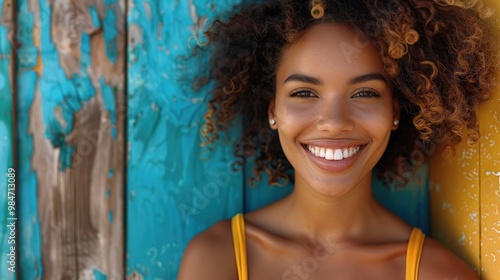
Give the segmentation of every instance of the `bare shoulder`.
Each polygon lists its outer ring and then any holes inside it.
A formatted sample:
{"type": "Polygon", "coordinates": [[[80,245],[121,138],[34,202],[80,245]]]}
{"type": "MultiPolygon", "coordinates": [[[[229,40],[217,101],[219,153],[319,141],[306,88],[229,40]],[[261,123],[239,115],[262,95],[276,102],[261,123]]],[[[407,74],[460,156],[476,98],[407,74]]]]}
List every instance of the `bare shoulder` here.
{"type": "Polygon", "coordinates": [[[220,280],[237,278],[237,274],[234,255],[230,220],[224,220],[217,223],[210,228],[194,237],[190,242],[184,252],[177,279],[182,280],[188,279],[193,280],[202,279],[206,280],[215,279],[220,280]]]}
{"type": "Polygon", "coordinates": [[[476,272],[467,264],[438,242],[431,238],[426,237],[422,254],[419,272],[420,279],[453,280],[474,280],[479,279],[476,272]]]}

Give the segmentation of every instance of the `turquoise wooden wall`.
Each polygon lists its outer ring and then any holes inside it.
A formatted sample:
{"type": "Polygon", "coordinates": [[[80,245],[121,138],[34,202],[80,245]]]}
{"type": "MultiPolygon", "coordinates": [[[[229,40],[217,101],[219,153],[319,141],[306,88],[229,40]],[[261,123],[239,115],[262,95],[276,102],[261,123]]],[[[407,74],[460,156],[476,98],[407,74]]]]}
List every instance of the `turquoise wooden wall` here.
{"type": "MultiPolygon", "coordinates": [[[[71,1],[61,0],[0,0],[0,131],[0,243],[2,247],[0,279],[15,279],[4,264],[7,238],[5,226],[7,222],[6,168],[15,167],[18,183],[17,277],[24,279],[175,279],[184,248],[193,236],[221,219],[260,207],[289,193],[292,187],[267,187],[264,180],[251,189],[246,182],[252,169],[250,164],[240,173],[230,169],[233,162],[232,147],[241,132],[237,123],[217,148],[211,151],[200,147],[200,130],[206,105],[207,92],[193,92],[190,87],[193,77],[200,74],[207,57],[186,60],[203,29],[216,15],[227,11],[241,0],[158,0],[154,1],[138,0],[71,1]],[[9,32],[17,39],[13,49],[9,32]]],[[[427,230],[427,171],[424,167],[409,188],[394,190],[375,183],[375,192],[378,199],[409,222],[427,230]]]]}
{"type": "MultiPolygon", "coordinates": [[[[165,279],[174,279],[185,246],[193,236],[222,218],[227,218],[258,203],[264,203],[287,192],[289,188],[257,189],[247,193],[244,182],[246,177],[245,173],[232,171],[231,166],[234,161],[231,142],[212,151],[200,147],[200,130],[206,105],[206,93],[193,93],[190,86],[192,77],[201,74],[199,63],[205,63],[206,59],[185,61],[182,57],[188,56],[207,21],[217,14],[225,12],[238,2],[233,0],[219,1],[196,1],[135,1],[130,5],[128,15],[128,123],[127,216],[127,274],[136,273],[145,278],[165,277],[165,279]]],[[[231,132],[231,139],[238,136],[240,132],[236,126],[231,132]]]]}
{"type": "Polygon", "coordinates": [[[14,167],[14,129],[13,131],[14,122],[13,79],[12,74],[13,56],[12,47],[7,38],[12,38],[13,34],[13,8],[11,3],[4,3],[0,2],[1,15],[0,26],[0,208],[0,250],[2,253],[0,256],[0,279],[15,279],[16,273],[12,271],[7,263],[11,257],[6,254],[10,254],[10,248],[13,244],[9,242],[10,232],[7,226],[10,222],[9,218],[14,218],[11,211],[8,210],[9,198],[13,196],[8,194],[8,179],[7,174],[13,174],[8,170],[14,167]]]}

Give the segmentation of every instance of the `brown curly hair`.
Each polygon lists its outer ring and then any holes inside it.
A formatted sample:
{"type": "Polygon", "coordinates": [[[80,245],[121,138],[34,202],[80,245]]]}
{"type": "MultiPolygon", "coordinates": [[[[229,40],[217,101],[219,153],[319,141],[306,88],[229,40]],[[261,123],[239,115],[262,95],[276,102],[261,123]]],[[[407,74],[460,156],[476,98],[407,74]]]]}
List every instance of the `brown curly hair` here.
{"type": "Polygon", "coordinates": [[[291,179],[293,172],[281,148],[276,131],[269,130],[267,112],[269,102],[274,98],[276,69],[284,47],[293,43],[311,26],[321,23],[340,23],[350,25],[366,39],[378,47],[385,66],[386,76],[393,81],[394,93],[401,105],[401,116],[399,129],[392,132],[388,147],[376,167],[380,176],[388,181],[405,180],[403,174],[410,172],[422,164],[422,160],[409,160],[412,154],[435,142],[445,141],[450,152],[462,140],[464,128],[468,131],[467,138],[470,145],[478,142],[479,134],[476,112],[479,102],[488,99],[498,83],[499,55],[497,43],[499,42],[498,21],[480,1],[438,0],[337,0],[333,1],[273,0],[258,4],[242,4],[234,8],[235,14],[226,20],[216,20],[204,33],[209,42],[208,47],[197,47],[212,52],[208,77],[203,77],[205,81],[214,81],[202,131],[205,145],[212,146],[219,137],[220,133],[228,128],[235,119],[243,122],[243,138],[235,148],[235,155],[244,163],[251,158],[255,160],[256,165],[251,183],[261,178],[261,170],[269,174],[269,184],[281,184],[291,179]]]}

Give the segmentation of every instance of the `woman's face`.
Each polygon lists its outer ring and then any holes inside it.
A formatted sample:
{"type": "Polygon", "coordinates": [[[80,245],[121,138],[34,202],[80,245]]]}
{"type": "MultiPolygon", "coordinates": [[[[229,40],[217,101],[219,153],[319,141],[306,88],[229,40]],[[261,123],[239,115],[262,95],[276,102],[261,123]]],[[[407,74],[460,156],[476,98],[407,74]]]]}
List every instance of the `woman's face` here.
{"type": "Polygon", "coordinates": [[[280,142],[286,156],[295,169],[296,185],[304,184],[324,195],[343,195],[363,183],[369,184],[372,170],[386,149],[391,130],[397,127],[392,123],[399,117],[398,104],[393,98],[391,83],[385,79],[383,73],[384,67],[377,48],[361,40],[361,36],[350,27],[344,25],[320,24],[311,28],[295,43],[287,47],[277,68],[275,100],[269,105],[269,116],[277,121],[271,128],[278,130],[280,142]]]}

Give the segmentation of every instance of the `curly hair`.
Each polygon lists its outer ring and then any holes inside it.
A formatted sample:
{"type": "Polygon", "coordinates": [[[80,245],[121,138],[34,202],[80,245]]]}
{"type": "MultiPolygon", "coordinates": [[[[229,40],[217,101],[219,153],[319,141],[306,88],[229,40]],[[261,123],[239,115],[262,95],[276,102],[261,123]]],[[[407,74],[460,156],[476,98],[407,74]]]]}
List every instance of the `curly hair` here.
{"type": "Polygon", "coordinates": [[[212,146],[221,132],[227,129],[235,119],[243,120],[243,140],[234,148],[241,165],[253,157],[256,165],[251,183],[261,179],[262,170],[269,175],[269,185],[279,185],[291,179],[293,175],[292,168],[281,149],[277,133],[269,129],[267,112],[269,103],[274,98],[276,69],[284,49],[295,42],[308,28],[320,23],[348,24],[371,43],[378,47],[385,67],[385,74],[393,83],[395,97],[399,99],[401,107],[401,116],[399,129],[392,132],[387,149],[377,165],[378,174],[388,181],[405,180],[403,174],[415,169],[422,161],[409,160],[411,154],[435,142],[445,142],[449,151],[453,152],[456,145],[466,136],[469,144],[477,144],[479,137],[477,107],[480,102],[488,99],[498,84],[499,56],[498,46],[499,38],[498,21],[480,0],[473,1],[447,0],[357,0],[313,1],[295,0],[273,0],[258,4],[242,4],[234,8],[237,12],[227,20],[216,20],[204,33],[212,47],[209,73],[204,81],[214,81],[202,131],[205,145],[212,146]],[[401,168],[401,161],[408,163],[401,168]]]}

